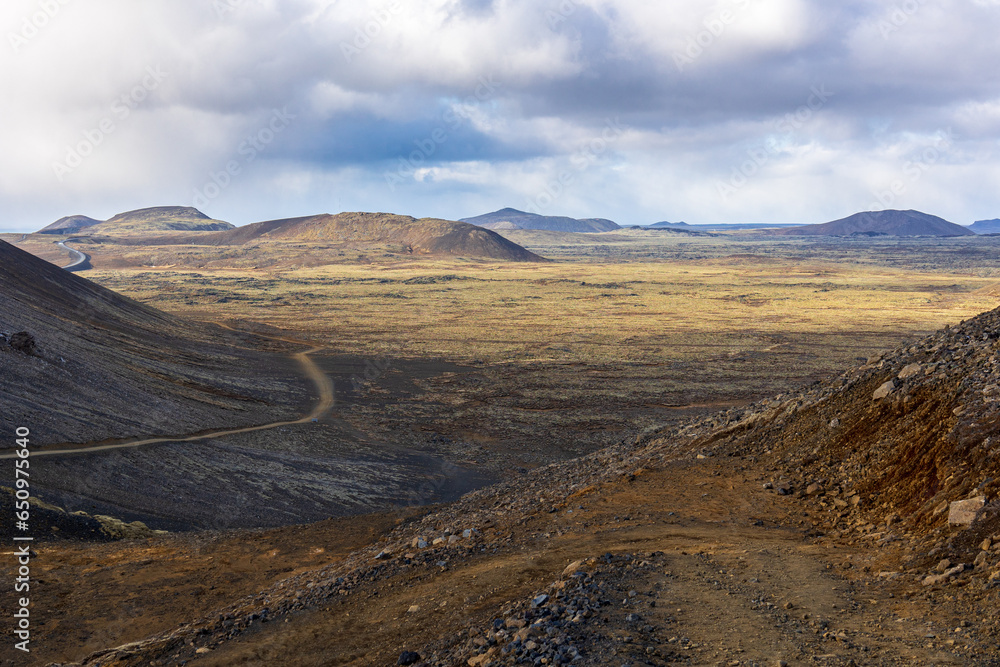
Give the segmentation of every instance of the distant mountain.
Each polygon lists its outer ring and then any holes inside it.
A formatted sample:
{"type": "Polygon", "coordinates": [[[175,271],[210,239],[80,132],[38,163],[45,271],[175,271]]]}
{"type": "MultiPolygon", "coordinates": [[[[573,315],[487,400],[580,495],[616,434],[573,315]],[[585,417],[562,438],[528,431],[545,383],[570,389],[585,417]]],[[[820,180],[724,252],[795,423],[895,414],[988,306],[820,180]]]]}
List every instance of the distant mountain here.
{"type": "Polygon", "coordinates": [[[125,212],[116,215],[92,230],[96,234],[112,233],[116,234],[129,233],[143,233],[165,231],[220,231],[234,229],[235,226],[227,222],[215,220],[193,207],[168,206],[148,208],[125,212]]]}
{"type": "Polygon", "coordinates": [[[235,228],[230,223],[213,219],[193,207],[168,206],[141,209],[118,214],[105,222],[81,215],[65,217],[42,229],[37,233],[50,234],[74,234],[86,229],[88,233],[104,235],[127,235],[146,234],[150,232],[177,231],[221,231],[235,228]]]}
{"type": "Polygon", "coordinates": [[[37,233],[44,234],[71,234],[92,226],[97,225],[103,222],[83,215],[75,215],[62,218],[38,231],[37,233]]]}
{"type": "Polygon", "coordinates": [[[684,228],[688,228],[692,227],[685,222],[680,222],[672,223],[674,222],[661,221],[647,226],[650,228],[658,229],[665,228],[675,228],[679,227],[684,228]]]}
{"type": "Polygon", "coordinates": [[[470,218],[464,218],[459,221],[494,230],[503,230],[520,229],[592,233],[612,231],[621,227],[611,220],[595,218],[591,219],[576,219],[559,216],[546,216],[520,211],[510,208],[505,208],[498,211],[470,218]]]}
{"type": "Polygon", "coordinates": [[[808,225],[774,230],[771,234],[780,235],[862,236],[931,236],[948,237],[974,235],[968,228],[949,222],[939,217],[916,211],[885,210],[858,213],[843,219],[821,224],[808,225]]]}
{"type": "Polygon", "coordinates": [[[796,227],[802,226],[800,224],[788,223],[708,223],[692,225],[690,227],[697,230],[714,231],[745,231],[765,229],[796,227]]]}
{"type": "Polygon", "coordinates": [[[996,234],[1000,233],[1000,219],[992,219],[990,220],[983,220],[977,221],[967,228],[977,234],[996,234]]]}
{"type": "Polygon", "coordinates": [[[337,215],[321,215],[261,222],[211,234],[194,237],[171,237],[148,240],[156,244],[187,243],[201,245],[241,245],[257,241],[275,240],[343,242],[353,247],[400,245],[407,253],[415,255],[446,255],[495,259],[510,261],[548,261],[492,231],[465,223],[435,219],[422,219],[385,213],[342,213],[337,215]]]}

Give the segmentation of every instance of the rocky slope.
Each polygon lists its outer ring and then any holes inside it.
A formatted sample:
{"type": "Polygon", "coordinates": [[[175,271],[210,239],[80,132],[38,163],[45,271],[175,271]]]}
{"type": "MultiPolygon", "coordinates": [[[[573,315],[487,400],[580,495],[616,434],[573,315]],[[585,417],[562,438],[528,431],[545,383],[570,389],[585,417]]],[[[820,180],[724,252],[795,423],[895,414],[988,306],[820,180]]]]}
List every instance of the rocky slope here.
{"type": "Polygon", "coordinates": [[[975,235],[970,229],[947,221],[939,217],[916,211],[884,210],[862,212],[827,223],[779,229],[770,232],[777,235],[836,236],[880,235],[897,236],[940,236],[947,237],[975,235]]]}
{"type": "Polygon", "coordinates": [[[266,341],[188,322],[145,306],[56,267],[6,243],[0,241],[0,374],[5,380],[0,397],[0,427],[8,433],[19,427],[31,428],[34,445],[87,442],[140,435],[183,435],[216,426],[260,423],[291,414],[308,401],[308,387],[295,366],[281,354],[263,352],[266,341]]]}

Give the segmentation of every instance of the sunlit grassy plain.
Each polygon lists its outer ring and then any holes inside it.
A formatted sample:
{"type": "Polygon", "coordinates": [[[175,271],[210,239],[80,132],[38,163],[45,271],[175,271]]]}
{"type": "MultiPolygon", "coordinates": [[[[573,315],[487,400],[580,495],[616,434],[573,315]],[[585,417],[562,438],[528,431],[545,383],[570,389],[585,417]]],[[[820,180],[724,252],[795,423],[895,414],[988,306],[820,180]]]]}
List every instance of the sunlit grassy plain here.
{"type": "MultiPolygon", "coordinates": [[[[991,237],[956,239],[778,239],[764,235],[693,236],[627,231],[605,234],[570,235],[541,232],[509,232],[504,235],[555,262],[529,264],[406,256],[398,248],[270,241],[243,247],[89,245],[81,242],[97,268],[80,275],[169,312],[240,327],[250,321],[272,325],[327,346],[330,355],[353,355],[382,369],[394,359],[438,359],[461,364],[467,371],[420,382],[421,392],[404,399],[375,382],[366,390],[373,400],[339,413],[356,428],[388,441],[404,433],[440,433],[453,440],[457,457],[482,449],[498,461],[516,449],[515,464],[529,467],[589,451],[654,425],[772,396],[838,373],[883,350],[997,306],[1000,240],[991,237]]],[[[19,244],[58,263],[66,260],[51,238],[33,236],[19,244]]]]}
{"type": "MultiPolygon", "coordinates": [[[[843,368],[874,352],[997,306],[1000,240],[990,237],[959,239],[787,239],[758,234],[701,236],[626,230],[602,235],[515,231],[504,235],[555,262],[539,264],[497,263],[449,258],[409,258],[389,248],[360,250],[335,244],[303,253],[301,244],[270,242],[248,247],[208,248],[195,246],[123,247],[107,243],[90,249],[97,269],[82,275],[113,289],[166,310],[208,320],[251,319],[328,341],[335,350],[371,356],[441,357],[467,362],[601,366],[685,366],[671,382],[697,384],[718,375],[704,364],[725,363],[728,383],[742,379],[764,391],[843,368]]],[[[30,242],[51,244],[51,240],[28,237],[30,242]]],[[[730,393],[720,384],[714,393],[730,393]]]]}

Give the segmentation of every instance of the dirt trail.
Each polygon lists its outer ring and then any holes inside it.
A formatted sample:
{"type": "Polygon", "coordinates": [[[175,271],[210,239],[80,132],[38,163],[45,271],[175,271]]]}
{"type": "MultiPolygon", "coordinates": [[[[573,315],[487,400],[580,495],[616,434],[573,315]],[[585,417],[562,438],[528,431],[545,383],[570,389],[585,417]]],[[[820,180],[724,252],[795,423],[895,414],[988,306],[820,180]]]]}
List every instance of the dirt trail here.
{"type": "MultiPolygon", "coordinates": [[[[417,651],[430,664],[466,664],[477,641],[488,643],[497,620],[519,615],[540,592],[557,596],[564,567],[576,560],[593,559],[589,572],[597,605],[587,620],[561,628],[580,651],[582,665],[780,665],[845,665],[994,664],[977,653],[981,620],[954,598],[915,591],[878,579],[872,567],[888,555],[882,551],[819,536],[801,500],[764,492],[752,469],[734,461],[675,462],[627,481],[590,489],[562,506],[509,517],[485,530],[477,548],[439,547],[415,551],[409,564],[360,581],[302,610],[273,616],[228,639],[195,633],[127,663],[94,661],[85,664],[148,664],[154,658],[171,665],[187,659],[198,665],[391,665],[403,651],[417,651]]],[[[514,657],[497,652],[489,664],[504,665],[514,657]]]]}
{"type": "MultiPolygon", "coordinates": [[[[315,384],[318,392],[318,399],[312,411],[307,415],[295,420],[275,422],[256,426],[207,432],[185,437],[160,437],[120,443],[93,445],[83,445],[78,447],[58,449],[36,449],[31,452],[32,459],[43,456],[74,455],[121,449],[129,449],[153,444],[191,442],[239,434],[268,430],[286,426],[307,423],[324,416],[333,408],[335,401],[333,383],[309,356],[326,348],[320,346],[292,355],[295,360],[300,363],[306,376],[315,384]]],[[[15,458],[16,454],[1,454],[0,460],[15,458]]]]}

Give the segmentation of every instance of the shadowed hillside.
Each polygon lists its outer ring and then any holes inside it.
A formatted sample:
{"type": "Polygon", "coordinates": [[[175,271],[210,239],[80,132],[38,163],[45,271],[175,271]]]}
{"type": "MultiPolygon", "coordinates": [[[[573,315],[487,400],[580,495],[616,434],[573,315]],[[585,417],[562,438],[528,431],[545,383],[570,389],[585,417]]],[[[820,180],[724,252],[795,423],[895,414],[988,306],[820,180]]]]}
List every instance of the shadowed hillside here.
{"type": "Polygon", "coordinates": [[[8,433],[21,426],[32,429],[34,444],[89,441],[137,436],[186,434],[214,426],[259,423],[295,412],[293,408],[308,400],[296,370],[283,356],[234,347],[254,344],[252,340],[186,321],[137,303],[0,241],[0,375],[5,379],[0,396],[0,422],[8,433]]]}
{"type": "Polygon", "coordinates": [[[591,233],[612,231],[620,228],[618,224],[610,220],[596,218],[592,219],[576,219],[560,216],[546,216],[525,212],[510,208],[506,208],[498,211],[471,218],[465,218],[460,221],[489,229],[498,230],[510,230],[517,229],[591,233]]]}

